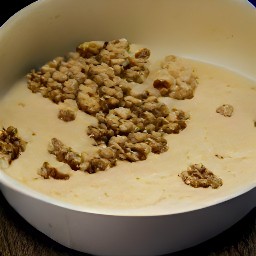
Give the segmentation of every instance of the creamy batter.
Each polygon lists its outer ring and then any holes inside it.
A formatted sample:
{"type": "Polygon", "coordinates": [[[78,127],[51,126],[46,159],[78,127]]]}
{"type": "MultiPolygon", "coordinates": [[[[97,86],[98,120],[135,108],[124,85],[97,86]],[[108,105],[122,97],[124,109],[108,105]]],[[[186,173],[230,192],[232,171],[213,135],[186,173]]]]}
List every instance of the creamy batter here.
{"type": "MultiPolygon", "coordinates": [[[[38,94],[33,94],[27,87],[25,79],[20,80],[2,97],[0,102],[1,116],[0,120],[1,126],[6,127],[11,125],[18,128],[20,136],[28,142],[26,151],[5,170],[7,174],[29,187],[46,195],[71,204],[78,205],[87,209],[102,210],[109,212],[116,210],[139,214],[158,214],[173,213],[205,206],[238,193],[247,187],[251,187],[255,184],[256,176],[255,168],[256,164],[256,99],[256,83],[226,69],[204,63],[188,60],[189,64],[194,67],[198,76],[198,84],[194,98],[187,100],[177,100],[165,97],[161,99],[171,108],[175,107],[189,113],[190,117],[187,128],[178,134],[166,135],[170,150],[161,154],[150,154],[147,160],[131,163],[118,161],[116,166],[105,171],[92,174],[72,170],[66,165],[55,160],[55,156],[48,154],[47,147],[49,142],[54,136],[78,152],[85,151],[95,151],[92,140],[86,135],[87,125],[96,124],[96,118],[79,111],[75,120],[71,122],[64,122],[57,118],[59,106],[38,94]],[[217,189],[205,188],[194,188],[184,184],[178,174],[193,163],[203,163],[206,167],[223,180],[223,186],[217,189]],[[48,162],[70,176],[69,180],[44,179],[36,173],[44,161],[48,162]],[[233,106],[234,112],[232,116],[228,118],[216,113],[216,108],[223,104],[229,104],[233,106]]],[[[146,82],[152,83],[150,76],[146,82]]]]}

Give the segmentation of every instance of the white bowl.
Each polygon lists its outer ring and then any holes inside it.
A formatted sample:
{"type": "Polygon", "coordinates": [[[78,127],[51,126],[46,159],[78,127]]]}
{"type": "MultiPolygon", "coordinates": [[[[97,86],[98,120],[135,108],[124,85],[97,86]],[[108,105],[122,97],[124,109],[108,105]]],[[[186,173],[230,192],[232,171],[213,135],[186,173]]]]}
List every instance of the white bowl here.
{"type": "MultiPolygon", "coordinates": [[[[31,68],[38,66],[59,55],[63,55],[83,41],[98,40],[110,40],[118,38],[127,38],[132,42],[148,46],[152,52],[156,51],[162,56],[172,53],[229,68],[256,81],[256,20],[255,9],[245,0],[235,1],[231,0],[215,1],[195,0],[191,1],[179,0],[132,0],[128,1],[124,0],[41,0],[27,7],[10,18],[0,29],[0,68],[1,72],[0,81],[1,94],[7,89],[18,79],[25,75],[31,68]]],[[[2,192],[12,207],[33,226],[54,240],[67,247],[84,252],[99,255],[159,255],[176,251],[190,247],[202,242],[218,234],[235,223],[249,212],[255,205],[256,187],[256,176],[241,189],[200,207],[187,211],[161,215],[154,214],[146,215],[127,214],[116,211],[108,212],[88,209],[88,210],[47,197],[24,186],[1,171],[0,176],[0,183],[2,192]]]]}

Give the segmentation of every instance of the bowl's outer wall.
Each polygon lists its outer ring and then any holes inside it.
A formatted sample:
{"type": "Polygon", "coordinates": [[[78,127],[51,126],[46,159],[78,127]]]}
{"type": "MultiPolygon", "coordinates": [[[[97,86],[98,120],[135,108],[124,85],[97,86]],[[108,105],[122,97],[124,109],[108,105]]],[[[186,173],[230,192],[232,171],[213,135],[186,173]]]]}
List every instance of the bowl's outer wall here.
{"type": "MultiPolygon", "coordinates": [[[[107,0],[41,0],[19,12],[2,26],[0,30],[0,94],[4,92],[16,80],[22,76],[32,68],[42,64],[50,59],[74,49],[75,45],[88,40],[108,40],[125,37],[132,42],[147,45],[153,52],[158,52],[159,57],[169,54],[175,54],[225,66],[242,73],[256,80],[256,12],[245,0],[195,0],[191,1],[181,0],[107,0]]],[[[0,183],[2,191],[8,201],[25,219],[39,230],[55,240],[71,248],[99,255],[157,255],[183,249],[203,241],[217,234],[233,224],[247,213],[255,204],[255,189],[238,197],[214,206],[191,212],[176,215],[141,217],[112,216],[75,211],[57,206],[32,195],[26,195],[18,191],[10,181],[2,180],[4,176],[0,176],[0,183]]]]}
{"type": "Polygon", "coordinates": [[[231,226],[248,213],[255,205],[256,189],[225,202],[198,210],[185,213],[160,216],[137,217],[127,216],[112,216],[75,211],[44,202],[38,200],[32,197],[28,197],[7,187],[3,187],[2,191],[4,195],[17,212],[36,228],[54,240],[70,248],[96,255],[105,255],[118,256],[125,255],[129,256],[136,255],[155,256],[177,251],[193,246],[210,238],[218,234],[231,226]]]}

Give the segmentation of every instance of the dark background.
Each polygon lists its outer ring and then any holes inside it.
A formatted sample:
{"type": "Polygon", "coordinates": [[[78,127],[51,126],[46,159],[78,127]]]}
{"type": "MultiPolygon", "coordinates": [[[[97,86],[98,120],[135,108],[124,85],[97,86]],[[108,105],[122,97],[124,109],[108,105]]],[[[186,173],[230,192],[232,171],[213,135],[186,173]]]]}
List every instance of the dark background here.
{"type": "Polygon", "coordinates": [[[15,13],[24,7],[35,1],[29,0],[7,0],[5,1],[1,1],[0,6],[0,25],[1,25],[10,17],[15,13]]]}
{"type": "MultiPolygon", "coordinates": [[[[15,13],[24,7],[35,1],[31,0],[8,0],[4,1],[1,1],[0,6],[0,25],[1,25],[10,17],[15,13]]],[[[250,0],[251,3],[255,6],[256,6],[256,0],[250,0]]]]}

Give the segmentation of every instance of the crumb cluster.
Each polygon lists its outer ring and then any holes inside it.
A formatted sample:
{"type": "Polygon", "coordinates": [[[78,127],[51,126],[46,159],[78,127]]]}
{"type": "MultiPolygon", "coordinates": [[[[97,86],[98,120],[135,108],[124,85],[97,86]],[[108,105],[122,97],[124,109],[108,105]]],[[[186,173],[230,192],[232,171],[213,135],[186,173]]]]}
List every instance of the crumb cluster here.
{"type": "Polygon", "coordinates": [[[189,185],[196,188],[201,187],[205,188],[210,186],[214,189],[216,189],[223,185],[222,179],[218,177],[215,175],[202,164],[193,164],[188,167],[186,171],[181,172],[179,175],[181,177],[185,184],[189,185]]]}
{"type": "Polygon", "coordinates": [[[13,160],[17,159],[21,153],[25,151],[27,143],[19,136],[18,131],[17,129],[10,125],[7,129],[3,128],[0,132],[0,168],[4,168],[3,169],[7,168],[11,164],[13,160]]]}
{"type": "MultiPolygon", "coordinates": [[[[186,121],[189,117],[183,111],[174,109],[170,111],[157,101],[155,97],[152,97],[155,99],[150,106],[154,106],[151,111],[143,109],[143,104],[139,109],[139,114],[131,108],[126,108],[122,107],[111,110],[106,115],[102,112],[97,114],[98,126],[88,126],[88,135],[93,138],[96,144],[99,148],[96,154],[88,156],[85,152],[80,154],[63,144],[60,140],[53,138],[50,144],[49,152],[55,155],[58,161],[66,163],[74,170],[81,170],[90,173],[94,173],[98,171],[103,171],[116,165],[116,160],[125,160],[131,162],[146,160],[150,152],[158,154],[162,153],[168,150],[168,146],[164,134],[178,133],[186,127],[186,121]],[[165,111],[160,110],[164,107],[165,111]]],[[[147,100],[145,104],[149,102],[147,100]]]]}
{"type": "Polygon", "coordinates": [[[49,179],[50,177],[55,179],[64,180],[70,179],[68,178],[71,177],[67,174],[64,174],[58,171],[58,169],[52,166],[47,162],[44,162],[42,166],[38,172],[38,174],[44,178],[45,179],[49,179]]]}
{"type": "Polygon", "coordinates": [[[172,55],[165,58],[161,65],[161,69],[157,72],[155,82],[154,80],[153,86],[158,89],[161,95],[165,97],[167,96],[179,100],[190,99],[194,97],[194,93],[197,85],[197,78],[195,73],[191,66],[185,64],[182,59],[172,55]]]}
{"type": "Polygon", "coordinates": [[[218,113],[226,117],[231,117],[233,113],[234,109],[232,105],[228,104],[224,104],[220,106],[216,109],[217,114],[218,113]]]}
{"type": "MultiPolygon", "coordinates": [[[[48,98],[55,103],[64,102],[67,100],[74,100],[73,105],[77,105],[80,110],[93,116],[100,111],[117,107],[122,105],[122,101],[123,97],[129,94],[130,87],[132,82],[143,83],[149,73],[147,65],[148,59],[150,55],[150,51],[144,48],[133,54],[129,53],[130,45],[126,39],[121,39],[103,43],[99,42],[86,42],[78,46],[75,52],[69,53],[67,57],[58,57],[44,65],[37,71],[33,70],[27,75],[28,87],[33,93],[41,93],[43,97],[48,98]]],[[[70,110],[66,111],[62,109],[58,117],[65,121],[73,121],[76,115],[70,110]]]]}
{"type": "MultiPolygon", "coordinates": [[[[60,106],[58,118],[67,122],[75,120],[78,109],[97,118],[98,124],[94,126],[89,126],[87,133],[95,141],[95,145],[99,147],[98,151],[95,155],[85,157],[85,153],[77,153],[56,138],[51,141],[49,152],[55,155],[57,160],[67,164],[74,170],[80,170],[92,173],[105,170],[115,165],[117,160],[125,160],[131,162],[145,160],[150,152],[159,154],[169,150],[164,134],[176,134],[187,127],[186,122],[189,118],[188,114],[181,110],[168,108],[166,104],[160,102],[158,97],[147,91],[135,93],[132,88],[144,82],[149,73],[148,62],[150,55],[150,49],[143,48],[134,53],[130,53],[130,45],[126,39],[121,39],[108,42],[86,42],[78,46],[75,52],[69,53],[68,58],[58,57],[44,65],[37,71],[33,70],[27,75],[28,81],[28,87],[32,92],[41,94],[60,106]]],[[[193,79],[193,86],[189,90],[191,94],[195,87],[194,73],[189,68],[181,69],[179,60],[173,56],[165,59],[161,68],[171,73],[172,67],[176,66],[176,86],[169,89],[174,92],[180,91],[180,96],[186,90],[187,98],[192,98],[188,94],[187,88],[183,88],[185,83],[190,83],[193,79]],[[185,77],[191,75],[191,80],[185,77]],[[174,61],[173,66],[170,61],[174,61]]]]}

